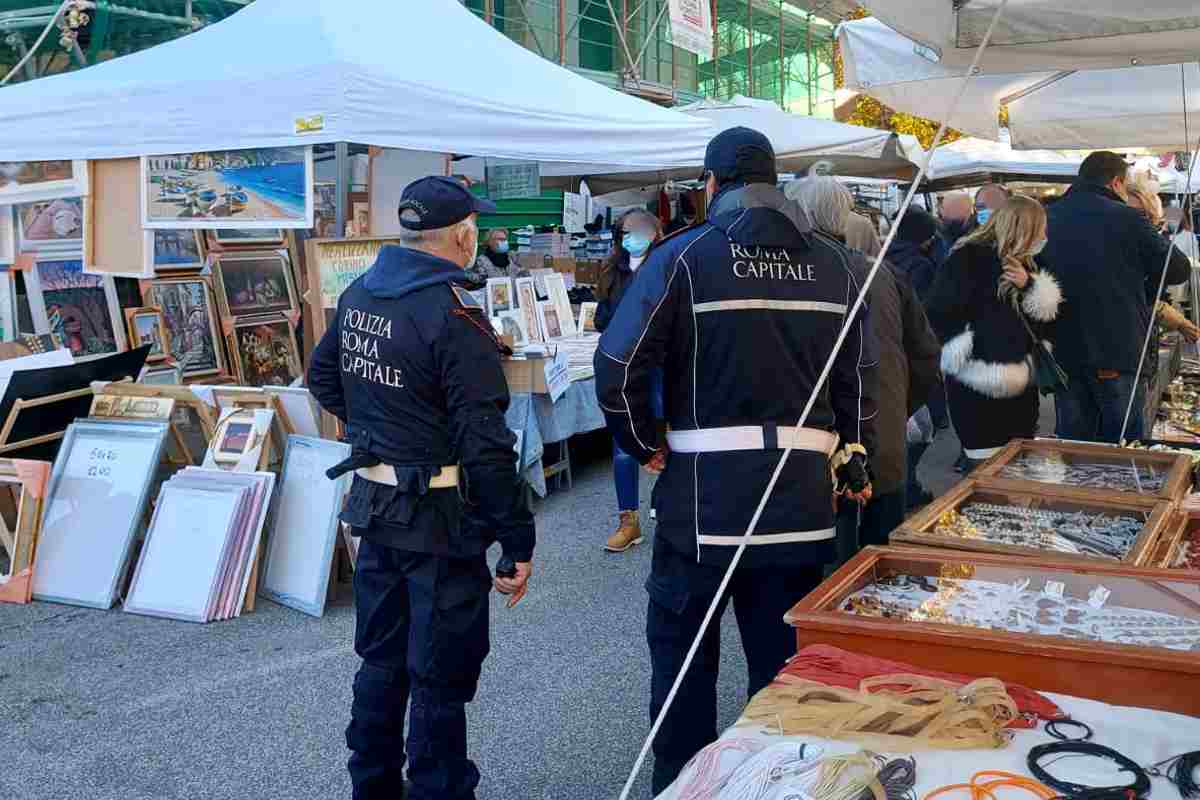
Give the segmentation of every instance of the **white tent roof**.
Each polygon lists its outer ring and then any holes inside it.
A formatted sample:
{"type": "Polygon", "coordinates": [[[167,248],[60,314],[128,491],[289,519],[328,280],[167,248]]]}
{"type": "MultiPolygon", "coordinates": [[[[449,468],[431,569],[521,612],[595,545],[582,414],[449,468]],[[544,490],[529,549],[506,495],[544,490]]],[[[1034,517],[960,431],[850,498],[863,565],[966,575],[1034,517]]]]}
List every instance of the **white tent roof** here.
{"type": "Polygon", "coordinates": [[[712,123],[711,132],[704,142],[696,142],[676,169],[640,170],[624,159],[606,166],[579,164],[542,164],[542,177],[568,177],[585,176],[595,193],[610,192],[634,186],[697,178],[702,167],[708,138],[728,128],[742,126],[760,131],[772,141],[781,172],[803,172],[816,162],[824,160],[831,162],[834,174],[879,177],[912,178],[925,154],[915,136],[896,136],[890,132],[788,113],[772,101],[736,96],[726,101],[706,100],[679,108],[686,114],[712,123]]]}
{"type": "Polygon", "coordinates": [[[975,138],[965,138],[937,148],[932,157],[928,176],[931,180],[940,181],[980,174],[1004,174],[1018,176],[1058,178],[1069,180],[1076,176],[1085,154],[1078,152],[1044,150],[1040,151],[1014,151],[1007,142],[996,142],[975,138]]]}
{"type": "MultiPolygon", "coordinates": [[[[1017,149],[1078,149],[1143,147],[1173,150],[1186,150],[1182,84],[1186,80],[1189,110],[1200,111],[1200,66],[1188,63],[1078,71],[985,72],[973,78],[949,125],[972,135],[995,140],[999,138],[999,107],[1008,104],[1012,146],[1017,149]]],[[[967,69],[934,62],[920,45],[874,18],[841,24],[838,34],[845,67],[846,88],[861,90],[895,109],[940,121],[948,112],[967,69]]],[[[1192,112],[1188,127],[1195,132],[1200,115],[1192,112]]]]}
{"type": "Polygon", "coordinates": [[[454,0],[425,0],[400,4],[385,0],[258,0],[238,13],[186,37],[85,69],[0,89],[0,153],[6,161],[105,158],[344,141],[422,151],[466,153],[519,159],[624,164],[653,167],[683,164],[710,137],[705,123],[609,89],[553,64],[504,37],[454,0]],[[296,118],[324,114],[324,130],[311,135],[296,135],[296,118]]]}
{"type": "MultiPolygon", "coordinates": [[[[1179,64],[1195,59],[1197,37],[1200,33],[1200,9],[1194,0],[1152,0],[1146,3],[1129,0],[1009,0],[982,61],[983,72],[1121,68],[1136,64],[1179,64]]],[[[1002,0],[971,0],[959,4],[943,0],[862,0],[864,6],[880,21],[937,53],[943,66],[968,67],[1002,0]]]]}

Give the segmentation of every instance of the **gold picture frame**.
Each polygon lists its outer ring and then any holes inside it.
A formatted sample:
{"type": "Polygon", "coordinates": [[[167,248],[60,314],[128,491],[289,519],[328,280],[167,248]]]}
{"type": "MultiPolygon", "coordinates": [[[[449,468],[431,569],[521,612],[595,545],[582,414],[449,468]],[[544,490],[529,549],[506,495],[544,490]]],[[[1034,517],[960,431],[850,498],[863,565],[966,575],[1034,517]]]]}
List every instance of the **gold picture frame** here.
{"type": "Polygon", "coordinates": [[[146,363],[156,363],[169,360],[172,352],[169,332],[162,309],[155,306],[144,306],[144,307],[125,309],[125,316],[132,350],[147,343],[151,344],[151,349],[146,359],[146,363]],[[147,321],[151,323],[149,327],[145,325],[147,321]]]}

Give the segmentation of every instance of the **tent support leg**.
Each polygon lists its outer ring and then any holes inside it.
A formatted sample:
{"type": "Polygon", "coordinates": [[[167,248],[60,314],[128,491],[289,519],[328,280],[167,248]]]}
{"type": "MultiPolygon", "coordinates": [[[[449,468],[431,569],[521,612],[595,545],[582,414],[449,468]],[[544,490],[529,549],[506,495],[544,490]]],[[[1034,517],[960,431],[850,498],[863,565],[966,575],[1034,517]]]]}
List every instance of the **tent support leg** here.
{"type": "Polygon", "coordinates": [[[711,0],[712,11],[713,39],[713,70],[714,78],[713,97],[720,99],[720,44],[718,14],[718,6],[719,0],[711,0]]]}
{"type": "Polygon", "coordinates": [[[558,0],[557,13],[558,45],[558,63],[565,66],[566,60],[566,41],[565,0],[558,0]]]}
{"type": "Polygon", "coordinates": [[[348,142],[338,142],[335,146],[336,184],[335,218],[336,232],[336,237],[344,237],[346,228],[348,197],[350,189],[348,172],[349,168],[349,161],[348,142]]]}
{"type": "Polygon", "coordinates": [[[786,90],[786,66],[785,57],[784,34],[783,0],[780,0],[779,9],[779,30],[778,39],[779,61],[779,83],[780,105],[783,110],[787,111],[786,90]]]}

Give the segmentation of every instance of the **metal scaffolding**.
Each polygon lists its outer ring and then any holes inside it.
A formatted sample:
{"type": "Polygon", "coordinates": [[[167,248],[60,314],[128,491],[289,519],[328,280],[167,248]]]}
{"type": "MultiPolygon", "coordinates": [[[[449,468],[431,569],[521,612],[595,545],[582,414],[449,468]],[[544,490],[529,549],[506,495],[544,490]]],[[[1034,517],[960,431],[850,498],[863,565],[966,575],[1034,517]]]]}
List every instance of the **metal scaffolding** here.
{"type": "Polygon", "coordinates": [[[468,8],[513,40],[551,60],[613,87],[669,106],[703,98],[726,99],[737,94],[773,100],[790,111],[826,117],[833,116],[833,21],[819,15],[835,11],[831,5],[808,3],[809,10],[790,0],[713,0],[715,59],[705,60],[672,45],[667,0],[461,0],[468,8]]]}

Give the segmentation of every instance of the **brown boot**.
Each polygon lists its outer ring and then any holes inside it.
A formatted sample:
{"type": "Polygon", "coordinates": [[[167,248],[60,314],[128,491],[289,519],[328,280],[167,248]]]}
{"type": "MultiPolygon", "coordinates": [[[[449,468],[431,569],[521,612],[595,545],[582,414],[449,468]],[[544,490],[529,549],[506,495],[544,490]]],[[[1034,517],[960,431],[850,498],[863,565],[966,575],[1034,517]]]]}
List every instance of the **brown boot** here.
{"type": "Polygon", "coordinates": [[[606,542],[605,549],[610,552],[623,552],[643,542],[643,538],[641,532],[639,511],[622,511],[620,515],[620,523],[615,533],[606,542]]]}

